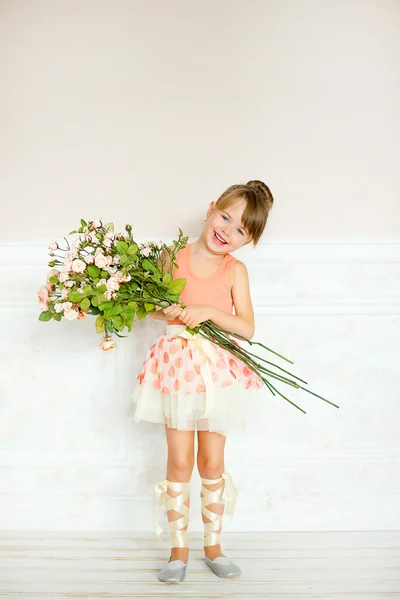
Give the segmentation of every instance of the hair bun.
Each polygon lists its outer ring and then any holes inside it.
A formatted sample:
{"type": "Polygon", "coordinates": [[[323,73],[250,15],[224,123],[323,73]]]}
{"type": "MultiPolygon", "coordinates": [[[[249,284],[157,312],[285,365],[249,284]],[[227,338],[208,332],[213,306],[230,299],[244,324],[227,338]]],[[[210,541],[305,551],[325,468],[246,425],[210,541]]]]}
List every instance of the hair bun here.
{"type": "Polygon", "coordinates": [[[245,184],[253,188],[259,193],[267,200],[268,209],[269,211],[272,207],[274,200],[273,196],[269,188],[263,181],[259,180],[252,180],[248,181],[247,184],[245,184]]]}

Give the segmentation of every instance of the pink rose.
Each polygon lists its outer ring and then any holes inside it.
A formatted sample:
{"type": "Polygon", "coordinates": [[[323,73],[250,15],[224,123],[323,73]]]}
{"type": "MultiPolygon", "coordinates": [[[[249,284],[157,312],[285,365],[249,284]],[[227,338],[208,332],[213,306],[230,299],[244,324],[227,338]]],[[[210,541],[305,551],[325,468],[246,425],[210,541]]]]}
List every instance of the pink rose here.
{"type": "Polygon", "coordinates": [[[82,273],[84,272],[86,268],[86,264],[83,260],[77,259],[75,259],[72,263],[72,270],[77,273],[82,273]]]}
{"type": "Polygon", "coordinates": [[[107,265],[107,261],[106,257],[102,254],[98,253],[95,259],[95,265],[100,268],[102,269],[103,268],[107,265]]]}
{"type": "Polygon", "coordinates": [[[99,348],[105,351],[111,350],[111,349],[115,348],[116,345],[114,341],[111,336],[107,336],[103,338],[99,345],[99,348]]]}
{"type": "Polygon", "coordinates": [[[73,321],[71,320],[76,320],[78,317],[79,313],[78,311],[74,309],[69,309],[71,310],[64,310],[64,317],[68,320],[73,321]]]}

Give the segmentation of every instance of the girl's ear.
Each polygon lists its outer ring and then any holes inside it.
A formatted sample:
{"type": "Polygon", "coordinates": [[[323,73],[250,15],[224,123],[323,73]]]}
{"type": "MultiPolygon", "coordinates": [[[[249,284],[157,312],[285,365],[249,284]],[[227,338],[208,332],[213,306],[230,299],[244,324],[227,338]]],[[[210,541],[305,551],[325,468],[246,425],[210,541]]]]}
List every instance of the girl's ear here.
{"type": "Polygon", "coordinates": [[[214,209],[215,207],[215,203],[213,200],[212,203],[211,201],[207,212],[206,219],[206,221],[214,209]]]}

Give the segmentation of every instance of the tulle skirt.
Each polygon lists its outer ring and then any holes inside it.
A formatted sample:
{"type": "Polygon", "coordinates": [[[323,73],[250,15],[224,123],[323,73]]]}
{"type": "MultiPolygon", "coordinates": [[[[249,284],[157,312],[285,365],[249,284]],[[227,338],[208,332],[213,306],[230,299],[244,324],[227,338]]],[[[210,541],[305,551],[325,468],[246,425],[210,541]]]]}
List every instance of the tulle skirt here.
{"type": "Polygon", "coordinates": [[[251,407],[249,403],[252,396],[251,392],[265,387],[263,382],[252,370],[233,354],[198,335],[192,336],[183,325],[166,325],[166,333],[160,336],[149,348],[137,378],[137,382],[132,395],[132,401],[135,405],[134,418],[136,422],[147,421],[182,430],[192,430],[217,432],[225,436],[233,430],[246,431],[247,417],[251,407]]]}

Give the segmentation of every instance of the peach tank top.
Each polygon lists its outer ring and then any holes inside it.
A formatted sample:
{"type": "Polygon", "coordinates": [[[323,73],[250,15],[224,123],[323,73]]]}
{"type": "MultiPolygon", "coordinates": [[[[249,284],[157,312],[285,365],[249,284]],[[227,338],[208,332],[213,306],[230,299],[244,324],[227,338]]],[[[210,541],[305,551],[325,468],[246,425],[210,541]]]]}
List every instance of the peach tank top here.
{"type": "MultiPolygon", "coordinates": [[[[186,278],[186,285],[180,295],[180,300],[187,305],[192,304],[210,304],[225,312],[232,314],[233,302],[231,291],[233,283],[233,266],[237,259],[230,254],[225,255],[224,259],[215,274],[207,278],[199,278],[191,271],[191,256],[192,244],[187,244],[177,255],[176,262],[180,268],[173,268],[172,274],[173,278],[186,278]]],[[[166,322],[169,324],[180,324],[184,325],[181,319],[177,318],[166,322]]]]}

